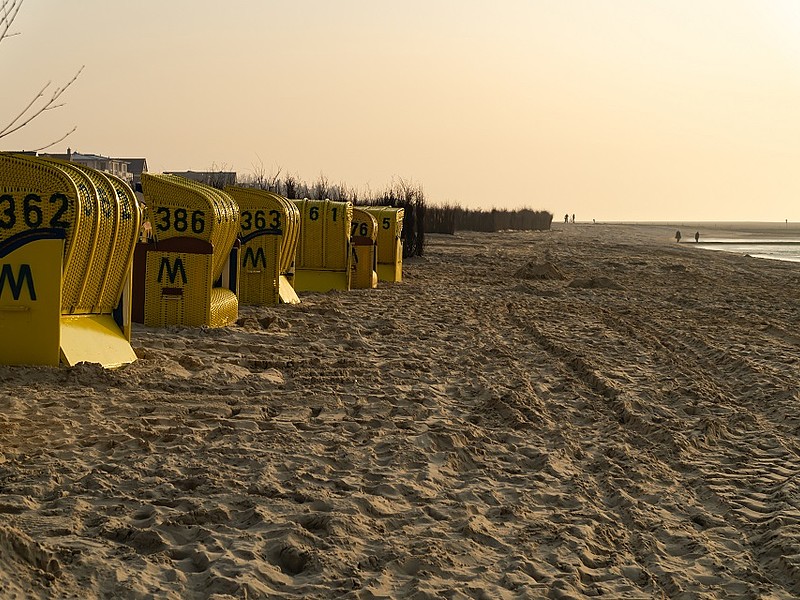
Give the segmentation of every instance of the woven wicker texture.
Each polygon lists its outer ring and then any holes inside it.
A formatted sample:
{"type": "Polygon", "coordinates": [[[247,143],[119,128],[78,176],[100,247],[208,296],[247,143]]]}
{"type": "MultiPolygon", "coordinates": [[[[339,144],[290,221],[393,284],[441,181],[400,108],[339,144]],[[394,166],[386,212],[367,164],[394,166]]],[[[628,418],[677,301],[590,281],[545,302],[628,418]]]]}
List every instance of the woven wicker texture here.
{"type": "Polygon", "coordinates": [[[98,246],[98,235],[100,231],[100,199],[91,176],[72,163],[24,156],[2,154],[2,162],[4,166],[2,176],[3,187],[16,190],[6,196],[1,209],[6,225],[13,221],[13,227],[3,228],[13,233],[48,226],[66,231],[66,243],[62,290],[62,314],[84,314],[97,312],[98,289],[105,275],[104,268],[92,267],[96,253],[107,253],[108,244],[98,246]]]}
{"type": "Polygon", "coordinates": [[[79,284],[71,262],[76,234],[81,224],[81,196],[75,183],[64,170],[32,157],[0,153],[0,244],[14,236],[39,227],[65,230],[64,278],[69,279],[70,274],[76,288],[79,284]]]}
{"type": "MultiPolygon", "coordinates": [[[[94,246],[82,292],[75,306],[72,310],[73,314],[92,314],[111,313],[118,302],[130,262],[135,237],[129,235],[118,238],[121,212],[121,206],[115,186],[106,174],[78,164],[68,163],[70,168],[79,171],[91,181],[97,196],[95,205],[97,224],[94,246]]],[[[127,198],[123,203],[128,204],[127,198]]]]}
{"type": "Polygon", "coordinates": [[[212,288],[211,270],[213,259],[212,254],[204,254],[152,251],[147,253],[147,274],[145,296],[145,308],[144,323],[150,326],[163,327],[172,325],[221,327],[228,325],[238,319],[238,299],[233,292],[225,288],[212,288]]]}
{"type": "Polygon", "coordinates": [[[224,326],[235,320],[238,315],[238,299],[229,289],[211,288],[228,264],[231,250],[239,233],[239,206],[231,195],[215,188],[173,175],[142,174],[142,187],[155,242],[146,257],[144,304],[144,323],[150,326],[184,325],[189,326],[224,326]],[[192,238],[201,240],[209,245],[208,253],[159,250],[158,242],[172,238],[181,245],[192,238]]]}
{"type": "Polygon", "coordinates": [[[291,269],[296,257],[296,251],[300,233],[300,213],[299,209],[295,203],[280,195],[273,192],[265,191],[265,195],[269,196],[282,205],[286,214],[282,245],[281,257],[280,274],[286,274],[291,269]]]}
{"type": "Polygon", "coordinates": [[[350,248],[349,242],[353,211],[353,205],[349,202],[338,202],[327,200],[294,200],[299,209],[301,218],[300,237],[298,243],[296,269],[332,270],[336,271],[348,269],[350,248]]]}
{"type": "MultiPolygon", "coordinates": [[[[118,218],[118,210],[115,191],[109,180],[100,172],[75,163],[72,167],[84,174],[92,183],[92,189],[96,193],[95,210],[97,225],[94,241],[94,245],[85,285],[83,289],[79,300],[73,312],[77,314],[89,314],[98,310],[103,287],[105,282],[115,247],[116,225],[118,218]]],[[[109,307],[109,311],[114,307],[109,307]]]]}
{"type": "Polygon", "coordinates": [[[221,273],[239,230],[239,211],[238,206],[231,196],[214,188],[176,176],[168,175],[142,173],[142,190],[156,241],[176,237],[194,237],[211,243],[214,249],[212,265],[214,279],[218,278],[221,273]]]}
{"type": "Polygon", "coordinates": [[[121,295],[127,278],[130,272],[133,256],[133,251],[140,232],[142,213],[141,208],[131,187],[124,181],[108,173],[104,173],[115,193],[116,201],[116,215],[115,248],[111,258],[104,287],[100,299],[100,306],[101,312],[113,310],[121,295]]]}
{"type": "Polygon", "coordinates": [[[353,220],[351,228],[351,242],[354,254],[353,269],[351,279],[351,287],[358,289],[368,289],[374,287],[378,281],[374,270],[376,262],[376,240],[378,232],[378,226],[376,218],[371,214],[362,208],[353,208],[353,220]]]}
{"type": "MultiPolygon", "coordinates": [[[[209,186],[190,180],[183,179],[187,184],[194,189],[200,190],[209,195],[217,208],[216,211],[219,216],[219,225],[223,228],[224,234],[220,242],[222,247],[227,249],[226,254],[221,261],[223,268],[227,260],[227,254],[239,235],[239,208],[237,203],[230,195],[225,192],[209,186]]],[[[215,274],[218,266],[216,262],[216,251],[215,254],[215,274]]],[[[176,176],[171,176],[179,180],[183,178],[176,176]]]]}
{"type": "Polygon", "coordinates": [[[378,229],[378,225],[376,217],[362,207],[355,207],[353,210],[353,216],[351,228],[351,238],[356,236],[369,238],[374,241],[377,241],[378,229]]]}
{"type": "Polygon", "coordinates": [[[239,297],[243,305],[277,305],[280,300],[279,266],[281,251],[280,237],[275,235],[261,235],[247,241],[240,250],[241,260],[241,267],[239,273],[239,297]]]}
{"type": "Polygon", "coordinates": [[[147,268],[144,323],[149,326],[164,327],[170,325],[203,326],[211,324],[211,293],[213,281],[211,270],[213,262],[213,255],[188,253],[151,251],[147,253],[147,268]]]}
{"type": "Polygon", "coordinates": [[[209,325],[212,327],[223,327],[235,322],[238,317],[238,300],[235,294],[231,290],[224,288],[213,288],[211,291],[210,306],[210,314],[209,325]]]}
{"type": "Polygon", "coordinates": [[[402,244],[396,243],[401,239],[404,215],[404,209],[391,207],[364,207],[364,209],[375,217],[378,223],[378,235],[377,239],[378,247],[378,263],[392,264],[395,263],[402,264],[402,244]]]}
{"type": "Polygon", "coordinates": [[[239,284],[239,298],[242,304],[255,305],[274,305],[279,303],[279,276],[286,273],[293,263],[299,234],[299,209],[291,202],[282,196],[268,191],[230,186],[225,189],[236,200],[240,207],[241,264],[239,284]]]}
{"type": "Polygon", "coordinates": [[[73,163],[48,159],[38,159],[66,172],[75,183],[80,195],[80,203],[81,219],[80,228],[76,230],[69,270],[65,272],[64,285],[62,289],[62,314],[86,314],[91,312],[91,300],[88,296],[87,290],[92,280],[100,278],[102,274],[92,270],[95,254],[98,249],[98,238],[100,227],[99,195],[91,178],[73,163]]]}

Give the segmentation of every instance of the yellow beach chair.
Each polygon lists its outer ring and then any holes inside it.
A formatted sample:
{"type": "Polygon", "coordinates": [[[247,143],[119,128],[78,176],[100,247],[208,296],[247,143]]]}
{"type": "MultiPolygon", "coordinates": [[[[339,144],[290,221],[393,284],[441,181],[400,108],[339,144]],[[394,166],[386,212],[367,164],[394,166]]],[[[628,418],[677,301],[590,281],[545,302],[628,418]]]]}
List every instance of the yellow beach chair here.
{"type": "Polygon", "coordinates": [[[296,291],[307,291],[326,292],[332,290],[349,290],[352,259],[350,241],[353,207],[352,203],[326,200],[304,200],[294,200],[299,209],[301,224],[295,264],[293,286],[296,291]]]}
{"type": "Polygon", "coordinates": [[[0,320],[0,363],[17,364],[73,365],[79,362],[96,362],[110,368],[134,361],[136,357],[130,345],[130,306],[123,292],[130,290],[132,254],[140,226],[141,212],[133,191],[123,182],[103,173],[67,162],[0,152],[0,320]]]}
{"type": "Polygon", "coordinates": [[[259,189],[229,186],[224,189],[238,202],[240,209],[240,220],[241,264],[239,274],[239,301],[245,305],[276,305],[280,303],[300,303],[299,299],[289,280],[295,257],[300,227],[300,212],[295,204],[279,194],[259,189]]]}
{"type": "Polygon", "coordinates": [[[377,273],[379,281],[396,282],[402,281],[402,260],[403,256],[402,237],[404,214],[404,208],[384,207],[364,207],[365,210],[376,218],[378,224],[377,247],[377,273]]]}
{"type": "Polygon", "coordinates": [[[351,242],[354,256],[351,279],[351,288],[362,289],[369,289],[377,287],[378,277],[376,272],[377,260],[377,245],[378,226],[376,218],[361,207],[353,208],[353,219],[351,227],[351,242]]]}
{"type": "Polygon", "coordinates": [[[238,301],[237,297],[239,208],[233,198],[223,191],[173,175],[142,173],[142,188],[153,237],[152,241],[139,243],[134,256],[133,321],[156,327],[175,325],[220,327],[234,322],[238,316],[238,301]]]}

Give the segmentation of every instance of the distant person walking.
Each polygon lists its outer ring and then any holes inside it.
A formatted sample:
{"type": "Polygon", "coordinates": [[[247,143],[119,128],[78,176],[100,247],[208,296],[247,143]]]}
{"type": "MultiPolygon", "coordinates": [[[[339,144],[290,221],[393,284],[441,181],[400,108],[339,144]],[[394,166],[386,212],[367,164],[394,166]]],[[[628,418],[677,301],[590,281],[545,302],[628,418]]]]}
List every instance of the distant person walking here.
{"type": "Polygon", "coordinates": [[[679,229],[677,232],[676,230],[675,238],[677,242],[680,242],[681,238],[681,233],[679,229]]]}
{"type": "Polygon", "coordinates": [[[698,241],[699,243],[699,239],[700,235],[699,232],[696,232],[694,237],[695,237],[696,244],[698,241]]]}
{"type": "Polygon", "coordinates": [[[575,214],[573,214],[572,217],[572,222],[574,225],[575,221],[575,214]]]}
{"type": "Polygon", "coordinates": [[[569,222],[569,214],[565,214],[564,222],[567,223],[569,222]]]}

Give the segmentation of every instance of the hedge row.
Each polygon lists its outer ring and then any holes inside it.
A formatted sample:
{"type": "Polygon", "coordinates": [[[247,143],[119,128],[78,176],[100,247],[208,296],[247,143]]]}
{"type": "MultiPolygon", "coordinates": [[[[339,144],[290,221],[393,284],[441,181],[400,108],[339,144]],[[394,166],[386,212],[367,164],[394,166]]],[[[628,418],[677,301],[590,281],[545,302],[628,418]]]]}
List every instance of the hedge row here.
{"type": "Polygon", "coordinates": [[[458,230],[490,232],[505,230],[549,230],[554,216],[549,211],[522,209],[513,211],[492,209],[491,211],[466,209],[456,205],[433,206],[426,203],[425,195],[421,186],[399,178],[382,191],[361,193],[358,189],[342,184],[330,184],[324,176],[309,184],[292,175],[265,177],[261,175],[240,181],[240,185],[249,185],[276,192],[290,199],[328,199],[336,201],[349,201],[356,205],[368,205],[391,206],[404,209],[403,238],[403,257],[424,255],[425,232],[454,234],[458,230]]]}

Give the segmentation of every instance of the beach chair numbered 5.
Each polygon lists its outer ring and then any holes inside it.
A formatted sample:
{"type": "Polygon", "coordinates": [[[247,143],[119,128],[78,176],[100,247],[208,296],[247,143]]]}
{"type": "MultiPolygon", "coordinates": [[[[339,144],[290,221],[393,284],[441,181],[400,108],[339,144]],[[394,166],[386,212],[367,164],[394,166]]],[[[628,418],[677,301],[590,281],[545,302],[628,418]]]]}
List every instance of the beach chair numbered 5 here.
{"type": "Polygon", "coordinates": [[[375,217],[379,225],[377,239],[377,273],[380,281],[395,282],[402,282],[402,237],[404,214],[404,208],[384,207],[367,207],[363,209],[375,217]]]}

